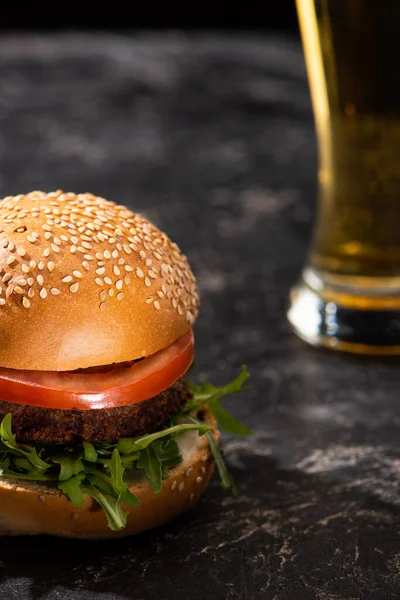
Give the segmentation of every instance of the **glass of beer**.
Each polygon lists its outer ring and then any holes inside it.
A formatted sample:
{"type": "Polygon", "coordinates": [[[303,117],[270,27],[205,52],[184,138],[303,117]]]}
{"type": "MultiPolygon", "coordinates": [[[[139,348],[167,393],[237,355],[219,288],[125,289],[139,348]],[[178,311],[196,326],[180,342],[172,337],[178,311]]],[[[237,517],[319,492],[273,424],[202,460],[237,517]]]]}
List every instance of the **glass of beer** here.
{"type": "Polygon", "coordinates": [[[400,354],[400,81],[399,50],[400,28],[400,0],[296,0],[315,119],[319,154],[318,187],[318,210],[309,256],[299,282],[292,289],[288,318],[298,335],[310,343],[352,352],[375,354],[400,354]]]}

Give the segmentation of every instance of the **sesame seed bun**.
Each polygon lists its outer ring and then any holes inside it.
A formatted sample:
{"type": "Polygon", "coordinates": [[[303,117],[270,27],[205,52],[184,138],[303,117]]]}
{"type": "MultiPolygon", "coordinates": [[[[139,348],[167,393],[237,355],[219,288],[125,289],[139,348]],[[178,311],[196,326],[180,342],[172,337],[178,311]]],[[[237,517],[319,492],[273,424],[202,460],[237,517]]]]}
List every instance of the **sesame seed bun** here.
{"type": "Polygon", "coordinates": [[[80,194],[57,192],[47,193],[37,192],[6,198],[0,203],[0,366],[8,368],[63,371],[132,360],[152,354],[166,347],[188,331],[196,319],[199,303],[194,277],[186,259],[175,244],[144,217],[132,212],[127,208],[88,193],[80,194]]]}
{"type": "MultiPolygon", "coordinates": [[[[64,494],[54,487],[40,485],[29,481],[0,479],[0,535],[23,535],[46,534],[72,538],[93,539],[104,539],[132,535],[161,525],[175,518],[193,505],[206,488],[214,469],[214,464],[206,436],[199,436],[196,431],[190,431],[176,438],[181,449],[183,462],[170,470],[168,478],[163,480],[161,493],[155,494],[143,479],[129,484],[130,491],[140,500],[140,507],[130,507],[123,504],[123,510],[129,512],[127,527],[118,533],[108,528],[105,514],[95,501],[86,496],[83,508],[80,509],[73,505],[64,494]]],[[[208,409],[205,413],[205,422],[216,426],[211,413],[208,409]]],[[[219,436],[218,430],[213,430],[214,437],[218,442],[219,436]]]]}

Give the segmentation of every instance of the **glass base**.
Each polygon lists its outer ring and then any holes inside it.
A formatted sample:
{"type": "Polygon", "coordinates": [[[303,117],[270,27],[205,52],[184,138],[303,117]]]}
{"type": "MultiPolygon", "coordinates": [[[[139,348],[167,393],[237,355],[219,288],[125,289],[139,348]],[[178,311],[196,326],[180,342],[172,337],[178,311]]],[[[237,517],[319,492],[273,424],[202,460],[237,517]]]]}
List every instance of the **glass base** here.
{"type": "Polygon", "coordinates": [[[363,285],[351,284],[338,276],[329,278],[308,267],[304,272],[301,280],[291,291],[290,305],[287,316],[298,337],[315,346],[322,346],[348,352],[367,354],[390,355],[400,354],[400,287],[394,286],[392,281],[390,285],[376,285],[376,282],[363,280],[363,285]]]}

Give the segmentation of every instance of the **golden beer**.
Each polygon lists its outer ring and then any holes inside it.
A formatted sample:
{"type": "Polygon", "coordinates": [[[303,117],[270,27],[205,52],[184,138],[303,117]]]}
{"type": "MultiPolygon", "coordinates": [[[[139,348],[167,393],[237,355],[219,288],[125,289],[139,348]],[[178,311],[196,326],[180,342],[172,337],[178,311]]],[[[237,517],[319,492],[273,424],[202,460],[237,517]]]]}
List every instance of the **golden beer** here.
{"type": "Polygon", "coordinates": [[[387,353],[400,353],[400,53],[400,0],[297,0],[297,7],[314,111],[319,147],[319,191],[318,214],[308,262],[301,281],[293,290],[289,318],[299,335],[311,342],[352,351],[387,353]]]}

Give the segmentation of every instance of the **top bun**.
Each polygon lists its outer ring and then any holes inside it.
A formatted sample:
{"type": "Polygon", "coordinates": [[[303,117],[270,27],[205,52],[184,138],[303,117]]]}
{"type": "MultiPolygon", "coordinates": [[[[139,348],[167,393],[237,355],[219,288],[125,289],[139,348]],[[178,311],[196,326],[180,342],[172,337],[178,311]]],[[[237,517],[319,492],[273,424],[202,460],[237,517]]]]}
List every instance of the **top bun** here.
{"type": "Polygon", "coordinates": [[[146,356],[166,347],[188,331],[192,327],[197,315],[199,302],[194,278],[187,261],[174,243],[143,216],[133,213],[125,207],[88,193],[82,194],[34,191],[28,194],[5,198],[0,204],[0,366],[7,368],[62,371],[127,361],[146,356]]]}

